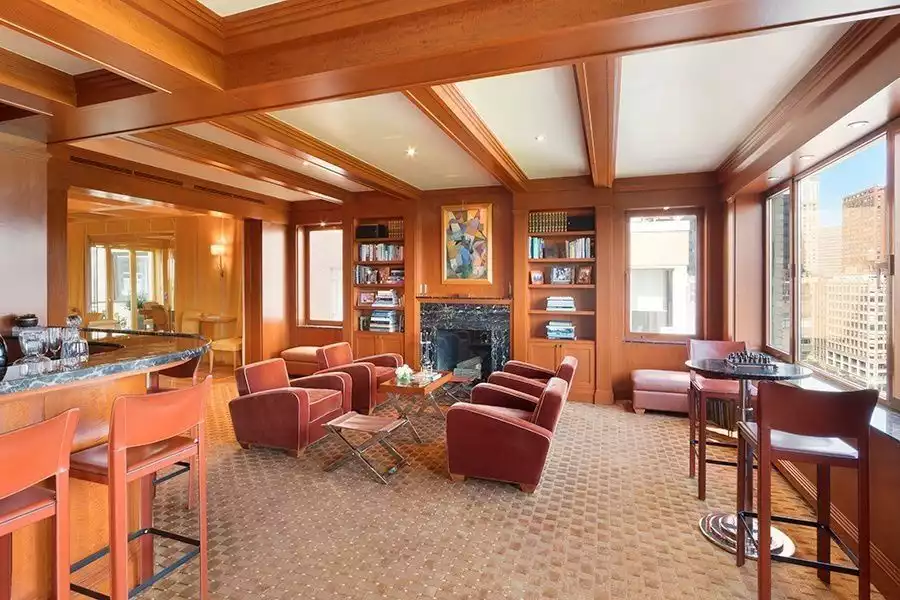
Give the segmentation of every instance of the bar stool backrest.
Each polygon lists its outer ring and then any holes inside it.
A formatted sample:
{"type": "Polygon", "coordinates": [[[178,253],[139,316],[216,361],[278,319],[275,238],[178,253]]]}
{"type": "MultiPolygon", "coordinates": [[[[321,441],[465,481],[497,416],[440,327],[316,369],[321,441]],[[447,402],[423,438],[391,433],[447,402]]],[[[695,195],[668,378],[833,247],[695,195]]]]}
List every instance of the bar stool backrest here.
{"type": "Polygon", "coordinates": [[[63,474],[68,471],[73,439],[78,420],[78,409],[70,409],[56,417],[0,435],[0,498],[8,497],[51,477],[63,474]]]}
{"type": "Polygon", "coordinates": [[[180,364],[165,369],[160,371],[159,374],[174,378],[192,378],[196,385],[196,374],[202,355],[190,359],[180,364]]]}
{"type": "Polygon", "coordinates": [[[190,388],[176,389],[148,395],[122,395],[114,401],[110,428],[109,445],[110,454],[133,447],[151,444],[178,436],[204,423],[204,402],[211,390],[211,377],[207,377],[203,382],[190,388]]]}
{"type": "Polygon", "coordinates": [[[689,359],[693,360],[716,359],[725,359],[729,353],[746,351],[746,342],[740,341],[689,340],[689,359]]]}
{"type": "Polygon", "coordinates": [[[756,418],[760,431],[760,441],[768,440],[768,435],[764,436],[763,432],[772,429],[798,435],[824,437],[855,438],[860,445],[868,445],[869,424],[878,398],[878,391],[870,389],[840,392],[810,390],[774,382],[761,382],[759,386],[758,405],[756,418]]]}

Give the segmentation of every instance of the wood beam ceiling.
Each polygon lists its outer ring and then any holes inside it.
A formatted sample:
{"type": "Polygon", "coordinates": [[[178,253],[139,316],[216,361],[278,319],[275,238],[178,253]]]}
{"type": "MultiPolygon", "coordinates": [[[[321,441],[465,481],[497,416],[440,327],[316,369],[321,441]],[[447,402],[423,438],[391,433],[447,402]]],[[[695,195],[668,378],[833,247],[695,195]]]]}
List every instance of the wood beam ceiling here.
{"type": "Polygon", "coordinates": [[[421,197],[421,190],[343,151],[283,122],[277,118],[264,114],[220,118],[210,123],[223,130],[280,152],[290,157],[308,161],[342,176],[351,181],[399,198],[414,199],[421,197]]]}
{"type": "Polygon", "coordinates": [[[900,77],[900,16],[855,23],[739,145],[717,170],[726,197],[730,197],[764,176],[769,169],[882,89],[900,77]]]}
{"type": "Polygon", "coordinates": [[[406,97],[414,104],[464,150],[507,188],[514,192],[523,192],[528,190],[529,181],[526,175],[482,120],[455,85],[449,84],[438,86],[417,88],[405,91],[406,97]]]}
{"type": "Polygon", "coordinates": [[[71,53],[95,62],[123,76],[155,89],[170,92],[188,87],[200,86],[220,90],[224,87],[224,62],[219,54],[182,34],[161,21],[125,2],[110,2],[106,0],[4,0],[0,5],[0,23],[71,53]]]}
{"type": "Polygon", "coordinates": [[[169,129],[135,134],[129,139],[155,149],[184,158],[230,171],[234,173],[294,190],[305,192],[324,200],[341,203],[353,198],[353,193],[336,186],[277,165],[272,164],[249,155],[233,150],[174,129],[169,129]]]}
{"type": "Polygon", "coordinates": [[[620,62],[618,58],[611,57],[578,63],[574,66],[587,151],[594,187],[611,187],[615,178],[615,161],[619,91],[620,62]]]}
{"type": "MultiPolygon", "coordinates": [[[[323,33],[313,35],[314,27],[296,27],[309,3],[297,0],[284,4],[278,18],[254,24],[253,42],[246,42],[241,51],[226,53],[227,75],[225,93],[203,84],[170,95],[155,94],[115,101],[101,112],[90,107],[66,110],[54,117],[50,141],[67,141],[149,129],[309,103],[420,87],[471,78],[583,61],[587,59],[679,44],[737,37],[785,27],[865,19],[900,13],[900,2],[853,0],[800,3],[777,0],[755,0],[751,11],[744,3],[701,0],[655,0],[635,3],[612,0],[505,0],[481,3],[427,0],[428,11],[410,12],[393,0],[373,0],[377,6],[390,6],[389,19],[370,7],[366,21],[361,0],[339,0],[319,9],[315,19],[323,33]],[[354,14],[344,23],[340,13],[354,14]]],[[[26,30],[37,30],[63,48],[79,44],[83,55],[89,56],[98,27],[126,40],[106,45],[103,56],[115,57],[119,48],[131,56],[146,44],[129,44],[136,28],[107,19],[108,7],[95,19],[79,8],[74,29],[62,23],[51,5],[108,5],[102,0],[6,0],[0,8],[0,18],[26,30]],[[24,21],[17,13],[32,14],[40,6],[63,31],[55,40],[51,27],[24,21]],[[81,32],[88,41],[79,42],[81,32]]],[[[161,40],[157,45],[168,50],[158,58],[145,57],[150,64],[196,75],[192,78],[220,84],[217,54],[181,52],[161,40]]],[[[230,18],[224,20],[224,32],[235,31],[230,18]]],[[[128,64],[120,64],[120,72],[127,75],[128,64]]]]}
{"type": "MultiPolygon", "coordinates": [[[[8,86],[46,101],[76,106],[76,91],[73,78],[68,74],[14,53],[0,48],[0,85],[8,86]]],[[[33,110],[38,107],[24,107],[33,110]]]]}

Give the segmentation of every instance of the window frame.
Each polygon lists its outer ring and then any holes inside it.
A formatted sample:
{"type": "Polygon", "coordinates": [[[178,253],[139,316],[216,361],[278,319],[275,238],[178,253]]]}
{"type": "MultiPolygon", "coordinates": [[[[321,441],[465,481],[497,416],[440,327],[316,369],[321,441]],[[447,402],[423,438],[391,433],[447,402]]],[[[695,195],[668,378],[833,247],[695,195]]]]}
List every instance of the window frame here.
{"type": "Polygon", "coordinates": [[[897,159],[892,137],[900,135],[900,119],[895,119],[800,171],[785,181],[762,192],[764,200],[764,222],[763,235],[765,278],[763,283],[764,307],[763,337],[765,350],[782,359],[807,367],[820,379],[840,389],[855,390],[862,388],[820,368],[801,361],[798,355],[798,344],[801,332],[799,282],[799,268],[796,261],[800,254],[799,217],[800,198],[798,193],[799,181],[824,169],[883,137],[886,142],[886,219],[888,224],[887,243],[889,250],[889,282],[886,288],[888,309],[886,313],[886,329],[888,336],[886,343],[886,362],[888,366],[885,405],[900,410],[900,402],[894,399],[894,331],[895,317],[894,313],[895,259],[895,176],[893,164],[897,159]],[[768,261],[768,238],[767,199],[790,186],[791,200],[791,279],[792,303],[791,348],[790,356],[785,356],[769,346],[768,341],[769,318],[768,311],[768,290],[769,284],[768,261]]]}
{"type": "Polygon", "coordinates": [[[624,271],[625,291],[624,314],[624,342],[685,344],[692,339],[704,339],[706,322],[703,318],[706,304],[706,237],[705,210],[700,207],[678,207],[674,208],[628,209],[624,211],[624,271]],[[630,219],[634,217],[662,217],[675,215],[694,216],[697,220],[696,244],[697,254],[696,297],[695,334],[678,334],[647,332],[635,332],[631,330],[631,257],[630,246],[631,242],[630,219]]]}
{"type": "Polygon", "coordinates": [[[797,237],[795,229],[796,220],[794,212],[795,190],[793,179],[788,180],[767,190],[763,197],[763,235],[764,287],[763,323],[764,327],[763,348],[766,353],[786,362],[794,362],[796,354],[796,343],[795,328],[797,319],[796,282],[796,250],[794,241],[797,237]],[[789,222],[787,243],[790,249],[789,274],[791,295],[790,302],[790,332],[789,349],[787,353],[772,346],[769,339],[770,325],[770,295],[771,285],[770,254],[769,200],[786,191],[789,193],[789,222]]]}
{"type": "Polygon", "coordinates": [[[341,288],[342,304],[345,304],[347,299],[344,293],[344,284],[346,275],[343,271],[345,265],[343,261],[345,241],[343,237],[345,233],[341,224],[328,224],[316,226],[300,226],[303,234],[303,246],[301,260],[303,264],[303,296],[302,325],[328,327],[343,326],[344,320],[330,320],[312,319],[310,315],[310,247],[311,233],[320,231],[338,230],[342,232],[341,255],[342,274],[341,279],[342,286],[341,288]]]}

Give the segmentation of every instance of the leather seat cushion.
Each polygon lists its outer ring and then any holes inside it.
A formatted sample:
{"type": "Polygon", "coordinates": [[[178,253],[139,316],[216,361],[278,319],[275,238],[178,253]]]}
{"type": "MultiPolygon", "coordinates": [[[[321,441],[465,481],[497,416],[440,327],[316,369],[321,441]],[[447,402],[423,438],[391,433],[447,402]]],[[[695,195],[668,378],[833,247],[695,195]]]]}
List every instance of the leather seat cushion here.
{"type": "Polygon", "coordinates": [[[661,370],[647,369],[632,371],[633,390],[638,391],[651,391],[677,393],[682,393],[687,394],[690,384],[690,374],[686,372],[661,370]]]}
{"type": "Polygon", "coordinates": [[[389,381],[395,377],[395,369],[391,367],[375,366],[375,371],[376,379],[379,384],[389,381]]]}
{"type": "Polygon", "coordinates": [[[313,346],[297,346],[299,347],[288,348],[281,353],[281,357],[286,361],[297,362],[304,362],[318,365],[316,353],[319,347],[313,346]]]}
{"type": "Polygon", "coordinates": [[[55,491],[36,486],[32,486],[5,498],[0,499],[0,522],[13,520],[37,511],[52,508],[55,503],[55,491]]]}
{"type": "Polygon", "coordinates": [[[309,396],[310,421],[315,421],[335,411],[342,409],[342,396],[341,392],[335,390],[303,388],[309,396]]]}
{"type": "MultiPolygon", "coordinates": [[[[740,392],[739,382],[735,380],[714,379],[696,375],[694,382],[698,390],[714,398],[717,393],[726,396],[730,395],[738,398],[740,392]]],[[[751,395],[755,395],[757,392],[756,388],[751,383],[750,390],[751,395]]]]}
{"type": "MultiPolygon", "coordinates": [[[[191,447],[194,443],[194,439],[186,436],[178,436],[152,444],[130,448],[126,452],[127,471],[133,471],[156,462],[163,463],[161,467],[166,465],[166,459],[191,447]]],[[[72,476],[77,478],[77,472],[83,472],[95,475],[104,476],[108,475],[108,444],[101,445],[86,449],[71,455],[71,470],[72,476]]]]}
{"type": "MultiPolygon", "coordinates": [[[[817,437],[794,434],[772,429],[771,434],[771,442],[773,450],[778,450],[820,456],[849,459],[858,459],[858,451],[838,437],[817,437]]],[[[758,424],[752,422],[739,425],[755,444],[758,444],[758,424]]]]}

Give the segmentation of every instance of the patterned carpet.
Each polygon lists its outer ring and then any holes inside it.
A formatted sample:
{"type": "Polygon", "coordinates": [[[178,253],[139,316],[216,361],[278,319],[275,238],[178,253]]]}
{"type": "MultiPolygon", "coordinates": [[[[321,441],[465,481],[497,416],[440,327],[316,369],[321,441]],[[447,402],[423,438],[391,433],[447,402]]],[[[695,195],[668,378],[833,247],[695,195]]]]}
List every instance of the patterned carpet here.
{"type": "MultiPolygon", "coordinates": [[[[337,440],[325,440],[297,460],[272,450],[241,450],[234,441],[226,406],[235,389],[231,379],[218,380],[210,407],[209,495],[211,590],[216,599],[479,599],[755,599],[756,563],[737,569],[732,556],[713,547],[698,533],[697,522],[707,510],[733,508],[734,469],[711,466],[707,502],[696,501],[696,482],[687,478],[687,419],[653,414],[638,416],[618,406],[604,407],[571,403],[565,407],[541,487],[531,496],[510,485],[474,480],[454,484],[446,477],[442,422],[430,415],[415,421],[426,442],[417,446],[402,432],[395,439],[410,462],[384,486],[374,481],[359,465],[351,463],[325,474],[321,467],[343,451],[337,440]]],[[[831,590],[820,583],[812,570],[786,565],[774,566],[775,599],[856,599],[856,579],[836,574],[831,590]]],[[[189,533],[196,532],[195,515],[184,510],[186,483],[183,476],[161,486],[156,502],[156,520],[166,528],[189,533]]],[[[197,598],[195,561],[140,596],[159,600],[197,598]]],[[[780,477],[775,477],[776,511],[810,515],[808,509],[780,477]]],[[[808,532],[790,530],[802,555],[811,556],[815,541],[808,532]]],[[[181,550],[166,542],[159,560],[169,560],[181,550]]]]}

